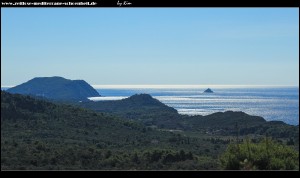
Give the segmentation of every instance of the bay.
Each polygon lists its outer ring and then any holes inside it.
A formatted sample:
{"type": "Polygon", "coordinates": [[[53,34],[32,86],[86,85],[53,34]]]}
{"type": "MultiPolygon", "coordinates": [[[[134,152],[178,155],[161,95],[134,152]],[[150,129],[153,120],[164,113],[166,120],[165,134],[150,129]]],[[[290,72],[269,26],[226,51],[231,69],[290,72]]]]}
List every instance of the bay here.
{"type": "Polygon", "coordinates": [[[215,93],[202,93],[206,88],[201,87],[197,88],[194,87],[190,88],[168,88],[164,87],[160,88],[159,87],[153,88],[138,88],[129,86],[125,88],[96,88],[97,90],[103,97],[89,98],[93,100],[116,100],[123,99],[135,94],[145,93],[150,95],[167,105],[176,109],[180,114],[195,115],[208,115],[216,112],[233,111],[242,111],[248,114],[264,117],[267,121],[274,120],[282,121],[289,124],[295,125],[299,124],[299,87],[263,87],[245,88],[241,87],[233,88],[228,87],[222,88],[223,87],[211,88],[215,93]]]}

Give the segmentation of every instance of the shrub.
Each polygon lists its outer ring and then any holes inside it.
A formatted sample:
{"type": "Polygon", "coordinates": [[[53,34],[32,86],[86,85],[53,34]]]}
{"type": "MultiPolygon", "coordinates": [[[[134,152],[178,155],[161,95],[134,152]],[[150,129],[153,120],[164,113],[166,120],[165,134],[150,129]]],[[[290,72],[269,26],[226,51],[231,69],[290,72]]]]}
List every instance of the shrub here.
{"type": "Polygon", "coordinates": [[[237,170],[241,169],[244,170],[254,169],[265,170],[295,170],[295,169],[299,170],[299,154],[295,150],[290,147],[277,143],[268,138],[267,138],[256,144],[247,139],[242,143],[240,144],[230,144],[225,152],[220,159],[222,165],[224,169],[237,170]]]}

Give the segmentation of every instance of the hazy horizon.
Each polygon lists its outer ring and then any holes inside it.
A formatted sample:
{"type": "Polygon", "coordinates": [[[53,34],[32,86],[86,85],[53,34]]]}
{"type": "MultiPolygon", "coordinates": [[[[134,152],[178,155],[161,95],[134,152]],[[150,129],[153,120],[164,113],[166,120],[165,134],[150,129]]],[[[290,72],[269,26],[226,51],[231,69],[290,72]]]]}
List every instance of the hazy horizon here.
{"type": "Polygon", "coordinates": [[[35,77],[52,76],[61,76],[68,79],[82,79],[93,85],[195,85],[201,84],[210,85],[260,85],[299,86],[299,8],[125,8],[121,9],[117,8],[3,8],[1,12],[1,86],[14,86],[25,82],[35,77]]]}
{"type": "MultiPolygon", "coordinates": [[[[90,84],[93,88],[98,89],[100,88],[103,89],[117,88],[124,89],[129,88],[133,89],[134,88],[138,89],[139,88],[154,88],[152,89],[159,88],[165,89],[170,88],[213,88],[262,88],[267,87],[265,88],[288,87],[294,87],[299,88],[299,86],[293,85],[214,85],[203,84],[187,85],[171,85],[173,84],[165,85],[157,85],[153,84],[149,85],[136,85],[138,84],[130,85],[117,85],[119,84],[111,85],[104,85],[90,84]]],[[[0,87],[3,88],[9,88],[17,86],[18,85],[4,85],[0,87]]]]}

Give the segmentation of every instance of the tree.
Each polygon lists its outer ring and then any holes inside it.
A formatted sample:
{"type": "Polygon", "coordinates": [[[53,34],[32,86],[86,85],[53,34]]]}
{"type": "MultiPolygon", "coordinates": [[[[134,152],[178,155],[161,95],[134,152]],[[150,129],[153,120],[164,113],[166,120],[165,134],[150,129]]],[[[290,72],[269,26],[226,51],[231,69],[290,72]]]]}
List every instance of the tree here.
{"type": "Polygon", "coordinates": [[[295,150],[290,147],[275,142],[268,138],[266,138],[260,142],[256,144],[251,142],[250,139],[246,139],[243,143],[239,144],[230,144],[225,152],[220,159],[222,165],[224,169],[236,170],[241,169],[248,169],[271,170],[292,170],[299,169],[299,154],[295,150]]]}

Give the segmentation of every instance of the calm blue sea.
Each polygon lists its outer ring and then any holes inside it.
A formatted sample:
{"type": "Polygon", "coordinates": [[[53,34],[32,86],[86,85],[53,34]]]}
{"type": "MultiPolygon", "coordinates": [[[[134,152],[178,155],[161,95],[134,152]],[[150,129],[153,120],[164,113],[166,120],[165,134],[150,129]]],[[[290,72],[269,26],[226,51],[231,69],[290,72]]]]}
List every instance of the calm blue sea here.
{"type": "Polygon", "coordinates": [[[261,116],[268,120],[278,120],[283,121],[289,124],[295,125],[299,124],[299,87],[289,87],[271,88],[267,88],[211,88],[215,92],[210,94],[202,92],[207,88],[130,88],[98,88],[97,91],[104,97],[98,98],[93,98],[93,100],[115,100],[125,98],[138,93],[146,93],[151,95],[167,105],[177,109],[179,113],[190,115],[207,115],[212,113],[221,111],[222,112],[230,110],[235,111],[242,111],[251,115],[261,116]]]}

